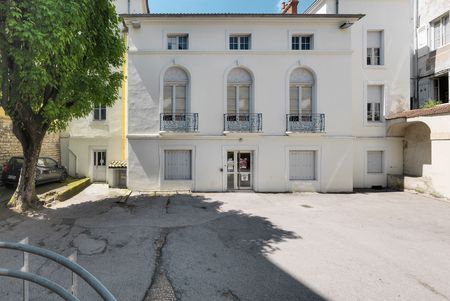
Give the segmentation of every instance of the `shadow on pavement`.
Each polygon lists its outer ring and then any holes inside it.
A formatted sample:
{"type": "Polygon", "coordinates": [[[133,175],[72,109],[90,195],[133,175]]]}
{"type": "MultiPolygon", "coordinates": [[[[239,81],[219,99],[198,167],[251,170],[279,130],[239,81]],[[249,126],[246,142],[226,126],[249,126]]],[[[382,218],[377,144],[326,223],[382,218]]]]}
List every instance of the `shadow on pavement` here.
{"type": "MultiPolygon", "coordinates": [[[[302,239],[298,234],[278,228],[264,217],[246,214],[240,211],[224,211],[220,198],[212,200],[203,196],[179,195],[156,196],[136,195],[129,197],[126,203],[119,202],[120,197],[91,197],[87,191],[82,201],[64,204],[57,208],[46,209],[27,215],[16,215],[0,222],[0,240],[17,241],[28,235],[31,244],[55,251],[66,256],[77,250],[80,263],[105,284],[119,300],[171,300],[165,293],[164,287],[160,288],[159,275],[167,280],[165,284],[178,300],[325,300],[324,298],[272,262],[269,256],[275,254],[281,243],[289,240],[302,239]]],[[[70,274],[55,264],[32,257],[31,271],[50,278],[66,287],[70,287],[70,274]]],[[[0,295],[3,300],[20,300],[21,284],[18,280],[0,279],[0,295]]],[[[0,250],[0,267],[20,267],[21,257],[18,253],[0,250]]],[[[30,294],[37,300],[58,300],[57,296],[33,285],[30,294]]],[[[93,291],[80,282],[79,294],[80,300],[97,300],[93,291]]]]}

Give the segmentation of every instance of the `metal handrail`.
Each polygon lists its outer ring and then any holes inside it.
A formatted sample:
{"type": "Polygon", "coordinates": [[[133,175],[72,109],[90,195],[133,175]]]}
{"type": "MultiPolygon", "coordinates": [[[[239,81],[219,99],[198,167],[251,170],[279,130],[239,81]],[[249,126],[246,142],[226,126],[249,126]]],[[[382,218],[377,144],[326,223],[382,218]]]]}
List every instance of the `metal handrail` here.
{"type": "Polygon", "coordinates": [[[198,113],[160,113],[160,130],[170,132],[198,132],[198,113]]]}
{"type": "Polygon", "coordinates": [[[8,269],[4,269],[0,268],[0,276],[1,276],[25,280],[32,282],[48,289],[54,292],[64,299],[70,301],[80,301],[80,300],[67,291],[65,288],[59,285],[54,282],[43,277],[35,274],[19,271],[10,270],[8,269]]]}
{"type": "Polygon", "coordinates": [[[262,132],[262,113],[228,113],[224,115],[224,131],[231,132],[244,132],[257,133],[262,132]]]}
{"type": "Polygon", "coordinates": [[[99,295],[103,300],[108,301],[118,301],[107,288],[95,277],[89,272],[81,266],[75,263],[63,256],[59,254],[49,250],[32,246],[25,244],[9,242],[0,242],[0,249],[7,249],[20,251],[44,257],[53,261],[67,268],[87,282],[99,295]]]}
{"type": "Polygon", "coordinates": [[[325,132],[325,114],[301,113],[303,114],[286,114],[286,132],[293,132],[316,133],[321,133],[325,132]]]}

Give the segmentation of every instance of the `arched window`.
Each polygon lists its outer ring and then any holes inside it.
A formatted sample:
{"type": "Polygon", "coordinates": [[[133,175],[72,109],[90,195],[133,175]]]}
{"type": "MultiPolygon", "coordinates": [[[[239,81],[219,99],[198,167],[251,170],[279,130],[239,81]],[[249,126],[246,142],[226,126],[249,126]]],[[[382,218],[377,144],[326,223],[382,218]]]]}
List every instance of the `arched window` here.
{"type": "Polygon", "coordinates": [[[228,73],[227,84],[227,114],[248,114],[252,111],[251,98],[252,85],[253,83],[252,78],[249,72],[242,68],[235,68],[228,73]]]}
{"type": "Polygon", "coordinates": [[[315,84],[313,75],[307,70],[303,68],[297,68],[291,73],[290,80],[289,101],[290,99],[289,110],[289,114],[298,114],[304,116],[310,116],[313,112],[313,89],[315,84]]]}
{"type": "Polygon", "coordinates": [[[188,109],[188,94],[189,78],[186,72],[180,68],[176,67],[170,67],[166,72],[164,76],[163,107],[163,114],[182,114],[187,113],[188,109]]]}

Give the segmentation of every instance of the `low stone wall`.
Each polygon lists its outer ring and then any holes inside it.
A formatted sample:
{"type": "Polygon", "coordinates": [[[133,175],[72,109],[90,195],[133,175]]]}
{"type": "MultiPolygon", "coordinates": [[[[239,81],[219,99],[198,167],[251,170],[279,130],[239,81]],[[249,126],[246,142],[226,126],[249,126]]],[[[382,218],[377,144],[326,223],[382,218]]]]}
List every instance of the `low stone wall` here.
{"type": "MultiPolygon", "coordinates": [[[[0,117],[0,170],[4,163],[8,161],[10,157],[15,156],[22,156],[22,149],[21,145],[15,136],[12,131],[12,123],[10,119],[4,117],[0,117]]],[[[59,134],[52,134],[47,135],[44,140],[41,151],[41,156],[49,157],[54,159],[60,162],[60,147],[59,134]]]]}
{"type": "Polygon", "coordinates": [[[395,190],[404,191],[404,190],[409,191],[414,191],[420,193],[428,194],[439,198],[444,197],[433,188],[432,179],[429,177],[416,177],[397,175],[388,175],[388,188],[395,190]]]}

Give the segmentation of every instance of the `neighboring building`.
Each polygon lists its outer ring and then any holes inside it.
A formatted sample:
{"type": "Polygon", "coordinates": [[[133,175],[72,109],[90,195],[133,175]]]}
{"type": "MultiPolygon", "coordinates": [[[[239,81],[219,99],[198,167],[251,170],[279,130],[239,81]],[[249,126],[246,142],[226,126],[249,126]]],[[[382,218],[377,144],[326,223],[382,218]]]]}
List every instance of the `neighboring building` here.
{"type": "Polygon", "coordinates": [[[404,141],[404,176],[391,176],[389,185],[396,188],[400,187],[405,189],[428,193],[437,196],[442,196],[450,198],[450,186],[449,184],[450,176],[450,104],[447,103],[426,109],[420,109],[402,112],[387,117],[388,121],[388,137],[401,137],[404,141]]]}
{"type": "Polygon", "coordinates": [[[284,5],[282,14],[123,14],[128,31],[128,128],[128,188],[135,190],[166,190],[221,191],[247,189],[272,192],[297,191],[346,192],[354,189],[387,185],[387,174],[403,175],[403,138],[386,137],[386,116],[409,108],[410,90],[410,44],[411,8],[408,0],[340,0],[338,11],[331,5],[337,1],[316,1],[306,14],[295,15],[297,0],[284,5]]]}
{"type": "MultiPolygon", "coordinates": [[[[22,147],[20,143],[17,139],[12,131],[12,122],[10,118],[6,115],[2,107],[0,105],[0,171],[3,166],[11,157],[16,156],[23,156],[23,152],[22,147]]],[[[41,149],[41,156],[49,157],[59,162],[60,160],[60,142],[58,133],[50,133],[45,136],[41,149]]]]}
{"type": "Polygon", "coordinates": [[[450,0],[414,0],[414,49],[412,61],[412,94],[414,97],[413,108],[420,108],[428,99],[437,100],[443,103],[448,103],[450,99],[449,91],[450,75],[450,24],[449,20],[450,4],[450,0]]]}
{"type": "MultiPolygon", "coordinates": [[[[63,164],[67,168],[70,175],[75,177],[79,177],[83,176],[91,178],[91,181],[106,182],[113,186],[123,186],[125,181],[126,157],[126,100],[127,96],[126,85],[126,80],[124,79],[122,88],[119,93],[120,96],[112,107],[101,106],[94,108],[92,112],[88,117],[72,121],[67,130],[62,136],[61,141],[61,157],[63,164]]],[[[116,0],[115,3],[118,13],[149,13],[147,0],[116,0]]],[[[124,66],[124,73],[126,73],[126,63],[124,66]]]]}

